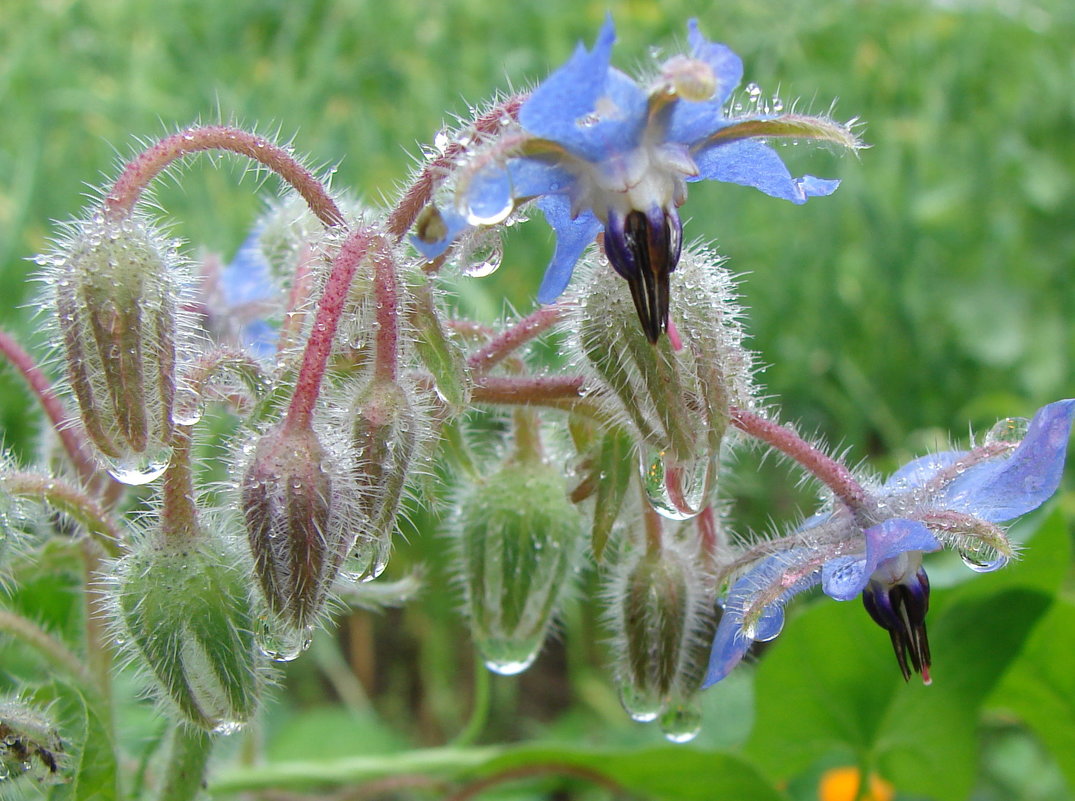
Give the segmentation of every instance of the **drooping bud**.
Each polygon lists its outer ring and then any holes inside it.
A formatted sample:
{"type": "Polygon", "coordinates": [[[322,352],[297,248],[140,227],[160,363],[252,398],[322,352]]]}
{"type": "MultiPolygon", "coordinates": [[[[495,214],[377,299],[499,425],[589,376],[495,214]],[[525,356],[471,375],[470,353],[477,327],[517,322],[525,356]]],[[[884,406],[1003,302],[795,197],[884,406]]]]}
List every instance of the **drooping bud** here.
{"type": "Polygon", "coordinates": [[[714,480],[716,462],[732,406],[749,406],[752,394],[751,357],[742,344],[743,334],[737,320],[730,279],[714,257],[704,251],[686,252],[671,282],[677,301],[672,317],[681,345],[675,348],[670,337],[661,337],[654,346],[638,328],[629,295],[618,278],[606,270],[596,269],[580,283],[578,308],[566,323],[588,368],[610,402],[610,412],[626,420],[641,443],[641,478],[656,510],[676,520],[698,513],[714,480]]]}
{"type": "Polygon", "coordinates": [[[423,437],[427,435],[430,423],[413,397],[413,392],[395,382],[376,378],[359,394],[352,411],[350,431],[354,454],[355,501],[362,518],[361,531],[345,566],[353,579],[362,580],[378,577],[387,563],[399,509],[407,482],[420,455],[423,437]]]}
{"type": "Polygon", "coordinates": [[[172,411],[175,394],[178,327],[178,300],[182,284],[181,265],[175,246],[139,218],[113,220],[99,215],[74,225],[72,235],[53,258],[44,260],[50,269],[67,376],[87,434],[118,480],[133,484],[146,483],[162,473],[173,427],[172,411]]]}
{"type": "Polygon", "coordinates": [[[32,781],[41,786],[62,783],[68,779],[64,773],[64,752],[63,743],[56,725],[43,710],[34,707],[22,699],[7,697],[0,699],[0,793],[4,788],[17,787],[22,781],[32,781]]]}
{"type": "Polygon", "coordinates": [[[616,636],[615,669],[624,708],[635,721],[646,722],[659,719],[668,739],[684,743],[698,733],[701,721],[695,700],[700,684],[701,650],[712,627],[709,611],[712,601],[705,574],[683,544],[670,539],[662,547],[628,555],[610,584],[611,624],[616,636]]]}
{"type": "Polygon", "coordinates": [[[459,499],[458,525],[459,547],[459,566],[465,591],[465,605],[473,636],[487,668],[506,676],[524,671],[537,657],[580,552],[585,532],[584,518],[566,495],[563,473],[533,451],[528,451],[509,459],[483,481],[476,481],[459,499]]]}
{"type": "Polygon", "coordinates": [[[158,529],[146,533],[117,565],[112,601],[119,637],[147,669],[155,694],[191,724],[216,733],[232,733],[251,718],[259,700],[262,684],[254,636],[255,618],[247,572],[240,557],[214,535],[215,525],[182,537],[164,537],[158,529]]]}
{"type": "Polygon", "coordinates": [[[291,430],[285,424],[272,429],[259,439],[241,481],[241,503],[256,575],[268,605],[284,624],[300,631],[312,626],[323,607],[328,592],[355,536],[344,507],[349,479],[346,468],[333,450],[325,447],[312,428],[291,430]]]}
{"type": "Polygon", "coordinates": [[[894,582],[876,576],[872,578],[862,594],[863,604],[873,620],[889,632],[896,657],[904,679],[909,681],[912,671],[921,674],[925,684],[931,683],[930,672],[931,661],[925,619],[929,604],[929,580],[924,568],[919,566],[917,570],[894,582]]]}

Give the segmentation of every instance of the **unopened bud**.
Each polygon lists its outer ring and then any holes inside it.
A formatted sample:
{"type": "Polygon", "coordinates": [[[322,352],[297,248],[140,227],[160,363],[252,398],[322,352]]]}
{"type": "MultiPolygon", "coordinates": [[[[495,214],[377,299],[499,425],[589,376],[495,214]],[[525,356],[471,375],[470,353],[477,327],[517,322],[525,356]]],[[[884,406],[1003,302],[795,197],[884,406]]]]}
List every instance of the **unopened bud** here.
{"type": "Polygon", "coordinates": [[[285,424],[271,430],[260,438],[241,481],[241,504],[257,577],[268,605],[284,622],[301,631],[313,623],[322,609],[329,589],[354,539],[340,505],[346,495],[347,475],[335,454],[323,446],[317,434],[310,427],[291,431],[285,424]]]}
{"type": "Polygon", "coordinates": [[[374,379],[360,394],[355,403],[351,426],[351,433],[354,455],[355,501],[363,521],[362,530],[355,544],[347,566],[352,578],[359,580],[376,577],[383,571],[388,559],[397,516],[407,482],[420,453],[423,437],[427,435],[429,423],[412,397],[411,392],[393,381],[374,379]]]}
{"type": "Polygon", "coordinates": [[[206,530],[189,537],[166,539],[157,531],[148,532],[118,564],[113,603],[120,637],[148,669],[156,695],[177,710],[185,721],[211,732],[231,733],[248,721],[256,709],[262,684],[254,638],[254,619],[247,572],[241,568],[242,560],[206,530]]]}
{"type": "Polygon", "coordinates": [[[612,626],[616,636],[615,672],[620,684],[621,701],[633,720],[644,722],[660,719],[668,737],[676,741],[688,740],[689,723],[698,717],[692,700],[699,687],[699,648],[710,625],[708,610],[711,603],[706,577],[681,544],[673,542],[658,549],[628,556],[610,589],[612,626]]]}
{"type": "Polygon", "coordinates": [[[460,500],[459,525],[460,567],[466,594],[466,607],[474,639],[488,669],[508,676],[526,669],[537,656],[581,550],[585,527],[582,515],[566,495],[563,475],[553,466],[537,458],[511,459],[484,481],[474,484],[460,500]]]}
{"type": "Polygon", "coordinates": [[[642,481],[657,511],[676,520],[692,516],[703,508],[714,479],[714,469],[732,405],[750,405],[752,392],[750,355],[742,346],[743,335],[737,320],[730,279],[715,257],[703,251],[686,251],[671,278],[676,303],[670,315],[681,343],[677,348],[667,335],[652,344],[636,324],[634,306],[627,288],[610,270],[597,268],[581,283],[576,314],[567,323],[593,377],[609,400],[610,410],[633,428],[641,442],[642,481]]]}
{"type": "Polygon", "coordinates": [[[161,474],[171,437],[177,351],[177,302],[180,290],[180,261],[173,245],[139,219],[112,220],[100,215],[79,223],[56,257],[43,262],[50,265],[67,377],[77,401],[83,425],[91,441],[108,462],[116,478],[127,483],[144,483],[161,474]]]}
{"type": "Polygon", "coordinates": [[[40,785],[51,785],[65,782],[68,778],[64,775],[65,759],[63,744],[57,728],[46,712],[20,698],[0,698],[0,793],[4,788],[17,787],[20,783],[32,781],[40,785]]]}

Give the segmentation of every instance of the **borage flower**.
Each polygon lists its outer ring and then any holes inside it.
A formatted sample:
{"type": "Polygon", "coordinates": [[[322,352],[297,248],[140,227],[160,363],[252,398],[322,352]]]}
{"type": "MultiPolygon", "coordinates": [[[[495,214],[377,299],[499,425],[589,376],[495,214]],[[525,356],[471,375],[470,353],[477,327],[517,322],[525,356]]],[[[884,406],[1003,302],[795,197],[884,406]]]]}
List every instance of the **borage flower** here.
{"type": "Polygon", "coordinates": [[[820,583],[827,595],[842,602],[860,595],[871,617],[889,632],[904,679],[918,671],[929,684],[930,657],[925,622],[930,586],[922,563],[922,554],[948,546],[957,549],[971,568],[984,573],[1004,566],[1014,551],[1000,524],[1036,509],[1055,492],[1061,479],[1075,407],[1071,398],[1042,407],[1026,428],[1025,421],[1005,420],[993,428],[983,444],[968,451],[950,451],[917,459],[900,468],[872,497],[865,525],[843,505],[813,517],[787,538],[766,543],[737,564],[743,571],[723,600],[724,611],[714,641],[704,687],[723,679],[737,665],[753,642],[774,639],[784,623],[784,605],[793,596],[820,583]]]}
{"type": "Polygon", "coordinates": [[[751,113],[729,115],[726,107],[743,74],[742,60],[726,46],[707,41],[693,20],[689,24],[689,54],[673,56],[661,65],[658,76],[644,87],[609,65],[615,31],[609,18],[600,32],[592,51],[580,44],[570,60],[535,89],[519,110],[518,123],[470,155],[459,171],[453,208],[428,209],[413,243],[429,260],[440,256],[458,235],[469,228],[501,222],[519,205],[535,198],[556,235],[556,248],[537,297],[542,304],[555,300],[568,284],[575,264],[599,232],[604,231],[604,250],[613,268],[629,282],[636,309],[648,338],[654,343],[668,324],[668,275],[677,267],[681,245],[681,223],[677,208],[687,199],[686,183],[706,179],[746,185],[801,205],[810,197],[832,194],[839,182],[809,176],[794,179],[767,139],[828,141],[853,150],[861,145],[848,127],[823,117],[773,113],[766,102],[759,104],[756,86],[749,92],[751,113]]]}

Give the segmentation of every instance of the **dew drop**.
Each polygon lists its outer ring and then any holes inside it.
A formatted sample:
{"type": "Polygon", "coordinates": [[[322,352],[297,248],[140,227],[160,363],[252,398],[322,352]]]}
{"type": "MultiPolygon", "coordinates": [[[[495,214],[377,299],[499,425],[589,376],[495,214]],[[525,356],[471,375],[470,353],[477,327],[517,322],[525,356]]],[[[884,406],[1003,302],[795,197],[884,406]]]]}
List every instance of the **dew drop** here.
{"type": "Polygon", "coordinates": [[[537,658],[544,640],[544,632],[535,637],[512,638],[508,637],[498,637],[476,638],[476,645],[486,668],[499,675],[509,676],[518,674],[530,667],[537,658]]]}
{"type": "Polygon", "coordinates": [[[179,389],[176,393],[173,405],[172,422],[178,426],[192,426],[197,424],[201,419],[203,411],[198,395],[189,389],[179,389]]]}
{"type": "Polygon", "coordinates": [[[267,657],[276,662],[289,662],[294,660],[311,645],[313,631],[313,627],[308,625],[300,628],[264,618],[259,621],[255,637],[260,651],[267,657]]]}
{"type": "Polygon", "coordinates": [[[762,91],[758,84],[751,82],[744,88],[748,96],[752,101],[756,102],[761,95],[762,91]]]}
{"type": "Polygon", "coordinates": [[[1024,439],[1029,428],[1030,422],[1027,418],[1019,417],[1012,417],[1002,419],[992,426],[985,436],[985,444],[1018,444],[1024,439]]]}
{"type": "Polygon", "coordinates": [[[656,720],[664,708],[664,701],[654,690],[636,686],[630,682],[624,682],[619,689],[619,696],[621,704],[631,719],[637,722],[646,723],[656,720]]]}
{"type": "Polygon", "coordinates": [[[976,572],[985,573],[994,571],[1004,567],[1008,563],[1009,558],[990,545],[980,541],[974,541],[960,546],[959,553],[961,559],[967,567],[976,572]]]}
{"type": "Polygon", "coordinates": [[[490,275],[500,267],[503,259],[503,247],[498,232],[489,232],[488,236],[479,236],[471,246],[466,250],[461,267],[463,274],[469,277],[478,278],[490,275]]]}
{"type": "Polygon", "coordinates": [[[451,137],[445,129],[441,129],[434,135],[433,144],[439,153],[443,153],[447,149],[451,142],[451,137]]]}
{"type": "Polygon", "coordinates": [[[689,702],[679,702],[673,704],[661,714],[659,724],[666,739],[677,744],[690,742],[700,733],[702,725],[702,715],[696,704],[689,702]]]}
{"type": "Polygon", "coordinates": [[[774,95],[771,99],[771,105],[772,111],[777,112],[783,111],[784,107],[784,103],[782,99],[778,95],[774,95]]]}
{"type": "Polygon", "coordinates": [[[650,503],[659,514],[673,520],[684,520],[696,516],[704,506],[709,482],[712,461],[707,453],[692,463],[680,464],[668,458],[667,453],[661,450],[652,450],[640,456],[640,472],[642,483],[650,503]]]}
{"type": "Polygon", "coordinates": [[[170,448],[162,448],[156,450],[119,459],[112,459],[102,456],[109,474],[119,482],[132,486],[140,486],[150,483],[162,475],[166,469],[170,452],[170,448]]]}
{"type": "Polygon", "coordinates": [[[212,733],[223,735],[231,735],[241,730],[243,723],[239,721],[226,720],[218,723],[211,729],[212,733]]]}

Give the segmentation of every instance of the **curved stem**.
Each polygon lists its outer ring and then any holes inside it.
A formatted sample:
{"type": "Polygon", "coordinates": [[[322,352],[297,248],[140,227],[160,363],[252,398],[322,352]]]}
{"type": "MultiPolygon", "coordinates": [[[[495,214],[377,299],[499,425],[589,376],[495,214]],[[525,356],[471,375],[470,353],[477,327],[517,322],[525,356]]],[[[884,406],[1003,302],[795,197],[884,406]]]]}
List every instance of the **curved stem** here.
{"type": "Polygon", "coordinates": [[[113,522],[104,508],[94,499],[63,480],[28,472],[15,472],[0,478],[0,487],[13,495],[44,502],[77,520],[107,553],[113,557],[119,554],[118,544],[123,541],[123,532],[113,522]]]}
{"type": "Polygon", "coordinates": [[[789,428],[742,409],[731,408],[731,423],[746,433],[766,443],[790,457],[829,488],[857,517],[865,518],[868,511],[869,499],[865,490],[854,478],[846,466],[834,460],[806,441],[789,428]]]}
{"type": "Polygon", "coordinates": [[[99,690],[95,678],[86,667],[84,660],[68,649],[66,645],[36,624],[17,614],[0,608],[0,630],[28,645],[43,656],[53,665],[71,677],[82,687],[99,690]]]}
{"type": "Polygon", "coordinates": [[[69,416],[62,401],[55,392],[48,378],[36,365],[31,356],[6,332],[0,330],[0,353],[20,372],[45,412],[63,447],[75,468],[81,481],[86,485],[99,474],[77,420],[69,416]]]}
{"type": "Polygon", "coordinates": [[[203,730],[182,724],[177,724],[173,731],[169,759],[161,786],[157,797],[159,801],[193,801],[201,793],[204,782],[206,770],[213,743],[212,736],[203,730]]]}
{"type": "Polygon", "coordinates": [[[491,686],[490,673],[478,659],[474,659],[473,705],[470,716],[465,726],[450,743],[450,747],[460,747],[472,744],[485,728],[487,722],[491,699],[491,686]]]}
{"type": "Polygon", "coordinates": [[[355,272],[374,245],[375,235],[368,229],[364,228],[352,232],[344,242],[336,256],[317,307],[314,321],[284,425],[290,432],[309,427],[336,333],[355,272]]]}
{"type": "Polygon", "coordinates": [[[344,218],[322,183],[283,148],[260,136],[229,126],[206,126],[187,129],[162,139],[128,163],[104,201],[105,213],[113,219],[121,219],[130,215],[142,194],[151,182],[173,162],[189,154],[210,150],[224,150],[246,156],[266,166],[288,183],[303,197],[312,212],[328,227],[344,226],[344,218]]]}
{"type": "Polygon", "coordinates": [[[561,318],[562,309],[556,306],[548,306],[539,309],[523,318],[468,357],[468,366],[477,373],[485,372],[505,358],[522,345],[543,333],[561,318]]]}
{"type": "MultiPolygon", "coordinates": [[[[398,242],[412,226],[423,208],[429,203],[435,190],[452,171],[468,147],[469,142],[455,141],[446,147],[443,153],[425,166],[414,182],[405,192],[399,203],[388,217],[387,230],[398,242]]],[[[521,94],[512,96],[497,104],[475,119],[471,124],[479,139],[483,136],[495,133],[517,117],[518,111],[529,94],[521,94]]]]}

